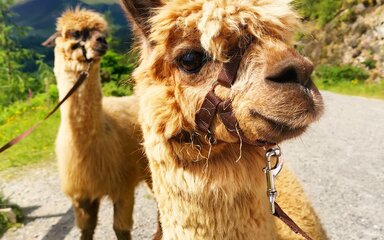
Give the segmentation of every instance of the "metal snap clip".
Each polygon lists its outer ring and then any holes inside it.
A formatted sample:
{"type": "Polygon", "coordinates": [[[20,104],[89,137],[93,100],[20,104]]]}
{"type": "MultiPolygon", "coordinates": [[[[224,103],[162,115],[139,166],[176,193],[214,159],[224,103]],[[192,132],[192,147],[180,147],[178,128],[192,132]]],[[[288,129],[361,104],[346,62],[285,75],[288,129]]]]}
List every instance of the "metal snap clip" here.
{"type": "Polygon", "coordinates": [[[267,195],[269,199],[271,210],[273,215],[275,212],[275,203],[277,196],[277,191],[275,185],[275,179],[282,169],[284,162],[282,158],[281,157],[281,151],[279,146],[275,146],[267,151],[265,155],[266,163],[267,161],[266,166],[263,170],[266,176],[267,184],[267,195]],[[272,168],[272,157],[276,157],[276,163],[272,168]]]}

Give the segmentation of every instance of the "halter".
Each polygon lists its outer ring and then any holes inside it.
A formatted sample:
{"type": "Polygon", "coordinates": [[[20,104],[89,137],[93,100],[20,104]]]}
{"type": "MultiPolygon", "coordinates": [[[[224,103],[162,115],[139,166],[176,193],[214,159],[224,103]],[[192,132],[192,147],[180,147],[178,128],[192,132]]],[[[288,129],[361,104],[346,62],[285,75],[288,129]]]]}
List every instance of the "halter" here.
{"type": "MultiPolygon", "coordinates": [[[[195,115],[195,122],[198,130],[207,136],[207,138],[211,144],[216,145],[217,141],[211,129],[215,116],[217,115],[229,133],[237,138],[241,141],[247,144],[259,147],[273,146],[276,143],[272,143],[262,140],[251,140],[246,137],[241,129],[237,120],[233,112],[232,103],[232,99],[222,100],[215,94],[214,89],[219,85],[229,89],[231,89],[236,80],[238,70],[244,53],[247,48],[234,47],[229,53],[231,57],[230,62],[224,63],[216,81],[211,89],[206,96],[199,111],[195,115]]],[[[184,130],[173,138],[183,142],[189,142],[194,139],[197,134],[196,132],[191,133],[184,130]]]]}

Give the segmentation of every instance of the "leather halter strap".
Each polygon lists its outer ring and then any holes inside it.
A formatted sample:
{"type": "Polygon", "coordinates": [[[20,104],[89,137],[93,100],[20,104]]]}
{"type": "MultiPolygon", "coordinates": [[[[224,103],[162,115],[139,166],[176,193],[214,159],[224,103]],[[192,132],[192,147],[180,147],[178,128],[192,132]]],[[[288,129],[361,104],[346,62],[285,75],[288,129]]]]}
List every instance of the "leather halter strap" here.
{"type": "MultiPolygon", "coordinates": [[[[231,88],[236,79],[238,70],[241,62],[244,49],[237,47],[232,49],[229,54],[231,58],[229,62],[224,63],[216,82],[211,90],[207,94],[199,111],[195,115],[195,122],[198,130],[209,136],[209,138],[214,138],[213,134],[210,129],[211,126],[216,115],[218,115],[228,132],[237,137],[242,141],[250,145],[259,146],[265,146],[274,145],[274,143],[270,143],[262,140],[251,140],[246,137],[240,128],[237,120],[234,115],[230,99],[222,101],[214,92],[215,86],[220,85],[227,88],[231,88]]],[[[184,131],[181,135],[185,136],[187,135],[184,131]]],[[[211,142],[215,143],[216,141],[211,142]]]]}
{"type": "Polygon", "coordinates": [[[279,205],[275,202],[275,212],[273,215],[278,218],[286,224],[291,230],[297,234],[299,234],[305,238],[307,240],[312,240],[312,238],[303,230],[285,213],[279,205]]]}

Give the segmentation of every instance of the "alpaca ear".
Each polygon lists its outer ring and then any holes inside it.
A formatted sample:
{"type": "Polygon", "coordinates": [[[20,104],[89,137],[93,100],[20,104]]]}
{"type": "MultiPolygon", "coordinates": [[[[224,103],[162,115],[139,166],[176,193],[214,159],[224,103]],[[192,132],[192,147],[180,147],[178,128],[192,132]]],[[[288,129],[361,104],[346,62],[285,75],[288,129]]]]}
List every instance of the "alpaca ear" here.
{"type": "Polygon", "coordinates": [[[60,36],[60,34],[61,33],[57,32],[55,33],[49,37],[46,41],[42,43],[42,46],[47,47],[55,47],[56,43],[55,42],[56,38],[60,36]]]}
{"type": "Polygon", "coordinates": [[[151,16],[153,9],[162,6],[162,0],[120,0],[120,3],[126,14],[130,23],[131,23],[134,35],[142,40],[147,40],[150,32],[150,25],[148,21],[151,16]]]}

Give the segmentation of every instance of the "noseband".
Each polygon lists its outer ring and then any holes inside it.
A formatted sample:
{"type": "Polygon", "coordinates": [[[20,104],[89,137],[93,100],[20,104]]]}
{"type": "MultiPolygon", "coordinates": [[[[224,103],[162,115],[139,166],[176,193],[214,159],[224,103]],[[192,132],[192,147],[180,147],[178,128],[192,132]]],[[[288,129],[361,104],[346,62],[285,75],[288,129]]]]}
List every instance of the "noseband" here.
{"type": "Polygon", "coordinates": [[[87,56],[87,52],[85,48],[84,40],[83,39],[77,42],[77,43],[73,45],[71,49],[74,50],[79,49],[77,48],[81,48],[82,52],[83,55],[87,63],[89,63],[93,61],[93,59],[88,59],[87,56]]]}
{"type": "MultiPolygon", "coordinates": [[[[271,146],[276,144],[261,140],[251,140],[246,137],[241,129],[237,120],[233,112],[232,103],[232,99],[222,100],[214,92],[215,87],[219,85],[229,89],[231,89],[236,80],[241,61],[246,48],[236,47],[229,52],[230,62],[224,63],[216,81],[211,89],[206,96],[199,111],[195,115],[195,121],[197,129],[205,135],[211,144],[217,144],[217,141],[211,129],[215,116],[217,115],[229,133],[238,138],[242,142],[251,145],[260,147],[271,146]]],[[[182,142],[192,142],[197,132],[191,133],[184,130],[173,138],[182,142]]]]}

